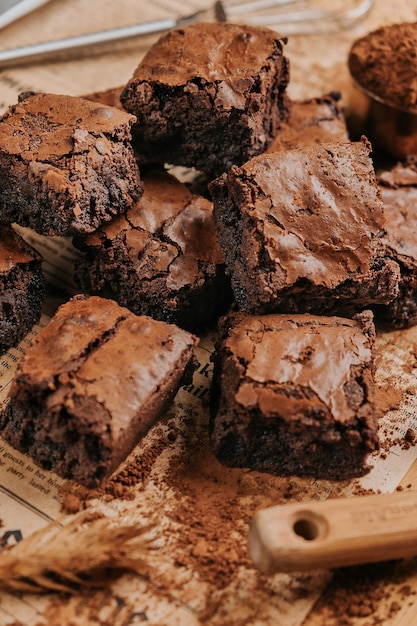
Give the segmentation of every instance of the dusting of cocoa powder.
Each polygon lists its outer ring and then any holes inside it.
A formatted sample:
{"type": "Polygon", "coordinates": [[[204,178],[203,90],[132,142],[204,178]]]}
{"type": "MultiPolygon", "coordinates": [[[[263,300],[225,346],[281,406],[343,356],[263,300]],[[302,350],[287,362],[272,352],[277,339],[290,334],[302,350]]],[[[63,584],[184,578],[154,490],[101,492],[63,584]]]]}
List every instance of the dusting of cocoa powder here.
{"type": "Polygon", "coordinates": [[[215,589],[222,589],[227,586],[240,567],[251,567],[247,546],[247,529],[250,518],[257,506],[257,499],[244,503],[241,482],[242,471],[223,467],[216,460],[212,454],[207,437],[195,425],[188,430],[183,450],[177,455],[172,457],[166,479],[170,487],[177,495],[175,504],[167,514],[172,521],[181,527],[174,549],[175,559],[179,565],[190,567],[198,572],[199,578],[207,583],[215,589]]]}
{"type": "Polygon", "coordinates": [[[85,508],[89,502],[99,499],[106,501],[117,499],[131,500],[135,498],[138,490],[145,488],[147,481],[157,459],[166,449],[174,444],[178,433],[178,427],[174,419],[168,419],[163,426],[154,427],[149,436],[138,449],[133,452],[119,469],[100,486],[95,489],[87,489],[74,482],[70,481],[63,484],[60,491],[63,498],[62,511],[67,514],[73,514],[85,508]]]}
{"type": "Polygon", "coordinates": [[[333,579],[301,626],[355,626],[359,624],[363,626],[373,626],[385,624],[390,620],[394,620],[399,611],[407,604],[414,604],[416,597],[417,591],[407,584],[408,578],[417,571],[417,559],[412,559],[401,561],[389,561],[373,564],[342,568],[335,571],[333,579]]]}
{"type": "Polygon", "coordinates": [[[354,42],[349,53],[348,62],[349,69],[354,79],[366,90],[391,105],[410,110],[417,110],[417,23],[401,23],[388,25],[371,32],[354,42]]]}
{"type": "Polygon", "coordinates": [[[392,381],[384,381],[382,382],[378,381],[375,388],[375,405],[378,417],[381,417],[390,410],[394,410],[398,409],[403,398],[403,391],[395,387],[392,383],[392,381]]]}

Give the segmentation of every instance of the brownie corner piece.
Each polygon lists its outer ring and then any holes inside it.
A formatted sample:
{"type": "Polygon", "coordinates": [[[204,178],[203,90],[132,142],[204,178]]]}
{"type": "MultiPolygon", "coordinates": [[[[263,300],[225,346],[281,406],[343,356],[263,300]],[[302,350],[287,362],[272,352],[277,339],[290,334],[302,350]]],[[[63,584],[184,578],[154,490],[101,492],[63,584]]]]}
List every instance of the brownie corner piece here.
{"type": "Polygon", "coordinates": [[[2,192],[0,199],[0,220],[5,223],[14,223],[32,228],[40,234],[67,236],[91,232],[102,223],[127,210],[142,194],[142,181],[131,143],[131,128],[134,118],[124,111],[79,97],[47,93],[39,94],[23,94],[16,105],[10,106],[0,119],[0,185],[2,192]]]}
{"type": "Polygon", "coordinates": [[[75,296],[59,308],[49,323],[36,337],[21,359],[9,393],[9,403],[1,416],[0,435],[13,447],[29,455],[36,464],[65,478],[74,480],[87,487],[97,486],[114,471],[167,408],[185,377],[194,366],[194,349],[198,341],[195,336],[175,326],[143,316],[136,316],[111,300],[97,297],[75,296]]]}
{"type": "Polygon", "coordinates": [[[42,270],[42,256],[30,245],[9,225],[0,225],[0,354],[17,345],[36,323],[40,320],[45,293],[45,282],[42,270]]]}
{"type": "Polygon", "coordinates": [[[398,290],[399,266],[386,252],[382,237],[385,221],[382,203],[370,154],[370,143],[365,141],[321,144],[266,154],[255,157],[240,167],[233,167],[209,185],[214,204],[214,218],[236,301],[240,310],[254,314],[277,313],[312,313],[344,315],[346,309],[359,310],[392,300],[398,290]]]}
{"type": "Polygon", "coordinates": [[[379,448],[378,427],[374,397],[374,345],[375,331],[372,314],[366,310],[353,319],[302,314],[294,315],[275,314],[256,316],[243,313],[235,313],[223,318],[219,326],[219,335],[216,353],[211,405],[210,436],[213,451],[218,460],[226,466],[241,467],[283,476],[294,475],[336,480],[358,477],[369,471],[367,456],[379,448]]]}
{"type": "Polygon", "coordinates": [[[289,63],[283,51],[286,40],[269,28],[228,23],[213,23],[203,22],[172,30],[161,37],[150,49],[138,66],[120,96],[123,107],[138,118],[133,128],[134,145],[144,160],[194,167],[210,176],[218,175],[234,164],[241,164],[256,154],[260,154],[272,140],[289,113],[291,103],[285,91],[289,80],[289,63]]]}

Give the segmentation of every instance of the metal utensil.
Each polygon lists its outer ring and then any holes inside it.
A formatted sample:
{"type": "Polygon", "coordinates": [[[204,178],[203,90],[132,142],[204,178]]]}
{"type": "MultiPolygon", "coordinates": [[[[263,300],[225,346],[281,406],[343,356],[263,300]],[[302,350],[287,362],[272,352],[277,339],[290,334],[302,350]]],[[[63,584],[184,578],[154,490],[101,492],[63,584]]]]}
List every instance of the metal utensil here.
{"type": "Polygon", "coordinates": [[[279,505],[257,511],[251,521],[248,539],[249,550],[255,565],[265,573],[300,571],[332,568],[409,557],[417,554],[417,492],[410,491],[308,502],[279,505]]]}
{"type": "Polygon", "coordinates": [[[315,6],[308,0],[225,0],[224,2],[218,1],[211,7],[180,18],[169,18],[102,31],[18,48],[0,51],[0,68],[31,64],[46,61],[61,61],[115,50],[115,44],[122,44],[140,36],[156,33],[202,21],[237,22],[252,25],[277,26],[283,36],[289,28],[295,34],[301,33],[312,34],[337,31],[348,27],[365,16],[372,7],[374,0],[362,0],[346,5],[342,11],[328,10],[315,6]],[[290,4],[297,4],[302,8],[292,11],[287,10],[290,4]],[[275,9],[273,14],[265,13],[271,8],[275,9]]]}
{"type": "Polygon", "coordinates": [[[40,6],[50,1],[48,0],[2,0],[0,3],[0,28],[2,28],[33,11],[40,6]]]}

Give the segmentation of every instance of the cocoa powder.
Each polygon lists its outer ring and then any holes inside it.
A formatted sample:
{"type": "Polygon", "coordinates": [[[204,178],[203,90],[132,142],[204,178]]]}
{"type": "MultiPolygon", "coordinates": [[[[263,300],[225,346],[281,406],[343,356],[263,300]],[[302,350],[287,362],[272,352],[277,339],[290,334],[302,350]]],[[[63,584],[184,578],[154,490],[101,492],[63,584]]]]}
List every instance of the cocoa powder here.
{"type": "Polygon", "coordinates": [[[355,626],[359,624],[363,626],[375,626],[390,623],[394,623],[395,617],[405,604],[414,604],[417,592],[407,582],[408,577],[416,571],[417,563],[415,559],[401,561],[386,561],[379,563],[353,567],[341,568],[335,571],[333,579],[314,608],[303,622],[302,626],[355,626]]]}
{"type": "Polygon", "coordinates": [[[355,81],[367,91],[381,99],[387,104],[410,110],[417,110],[417,23],[401,23],[384,26],[367,34],[353,43],[348,56],[348,65],[351,74],[355,81]]]}
{"type": "Polygon", "coordinates": [[[62,485],[60,491],[62,498],[62,511],[67,514],[73,514],[87,507],[91,501],[101,499],[107,501],[114,499],[131,500],[135,498],[138,490],[144,489],[157,459],[165,450],[173,445],[177,437],[178,429],[174,419],[168,419],[164,428],[158,427],[152,429],[149,437],[141,446],[139,450],[133,452],[122,466],[100,486],[94,489],[87,489],[75,482],[69,481],[62,485]]]}

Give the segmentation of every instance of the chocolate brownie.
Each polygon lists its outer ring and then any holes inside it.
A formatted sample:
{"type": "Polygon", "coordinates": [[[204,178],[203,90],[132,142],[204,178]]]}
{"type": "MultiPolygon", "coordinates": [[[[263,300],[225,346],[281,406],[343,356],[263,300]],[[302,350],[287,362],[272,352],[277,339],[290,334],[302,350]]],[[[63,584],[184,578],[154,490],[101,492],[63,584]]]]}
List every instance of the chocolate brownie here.
{"type": "Polygon", "coordinates": [[[120,96],[125,86],[119,86],[96,92],[89,93],[82,96],[86,99],[97,103],[115,107],[124,110],[120,100],[120,96]]]}
{"type": "Polygon", "coordinates": [[[399,265],[388,257],[381,237],[385,223],[382,204],[370,155],[370,144],[365,140],[360,142],[324,144],[266,154],[256,157],[239,168],[235,167],[208,185],[214,200],[214,216],[227,270],[231,277],[233,292],[239,309],[253,314],[306,312],[324,314],[350,315],[375,303],[388,303],[398,294],[399,265]]]}
{"type": "Polygon", "coordinates": [[[16,345],[40,319],[42,306],[45,293],[45,287],[41,264],[42,260],[41,255],[31,246],[25,242],[21,236],[8,225],[0,225],[0,354],[4,353],[9,348],[16,345]]]}
{"type": "Polygon", "coordinates": [[[27,454],[42,468],[54,471],[62,477],[75,480],[88,487],[93,487],[113,472],[168,406],[193,364],[193,354],[197,339],[189,333],[176,327],[144,316],[136,316],[113,301],[97,297],[76,296],[60,307],[48,325],[36,337],[20,362],[9,393],[9,403],[0,418],[1,436],[12,446],[27,454]]]}
{"type": "Polygon", "coordinates": [[[388,329],[400,329],[409,327],[417,324],[417,164],[414,157],[406,162],[397,164],[393,168],[377,173],[383,199],[387,233],[385,238],[388,252],[400,265],[401,274],[399,294],[388,304],[374,307],[375,318],[377,323],[384,326],[388,329]]]}
{"type": "Polygon", "coordinates": [[[234,313],[221,320],[216,348],[211,411],[210,435],[213,452],[222,464],[233,467],[245,467],[278,475],[297,475],[334,480],[345,479],[363,475],[369,470],[367,456],[379,447],[377,418],[374,403],[374,362],[373,349],[375,334],[372,313],[364,310],[353,319],[330,316],[270,314],[262,316],[234,313]]]}
{"type": "Polygon", "coordinates": [[[134,118],[124,111],[71,96],[48,94],[26,94],[0,118],[0,221],[29,226],[41,234],[70,236],[79,233],[93,232],[101,223],[127,210],[142,194],[142,184],[131,144],[131,125],[134,118]]]}
{"type": "Polygon", "coordinates": [[[232,298],[230,284],[226,278],[222,252],[216,236],[212,214],[212,202],[190,191],[187,186],[163,170],[153,170],[143,176],[144,184],[144,195],[126,214],[103,226],[85,238],[75,239],[74,244],[85,253],[75,264],[75,280],[84,292],[112,296],[119,304],[127,307],[136,314],[146,314],[196,332],[215,320],[225,311],[232,298]]]}
{"type": "Polygon", "coordinates": [[[290,103],[286,93],[289,76],[289,62],[282,52],[286,41],[271,29],[224,23],[200,23],[173,30],[162,36],[148,51],[121,94],[121,102],[125,109],[138,117],[133,129],[135,147],[144,160],[194,167],[212,177],[229,169],[232,164],[241,164],[253,156],[264,151],[288,116],[290,103]]]}
{"type": "Polygon", "coordinates": [[[272,142],[267,148],[265,152],[271,152],[307,146],[320,143],[343,142],[349,142],[349,136],[345,117],[339,102],[341,94],[334,93],[302,101],[292,101],[289,120],[283,123],[279,132],[272,142]]]}

